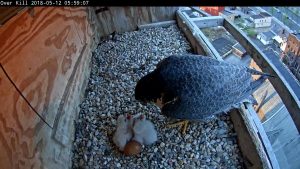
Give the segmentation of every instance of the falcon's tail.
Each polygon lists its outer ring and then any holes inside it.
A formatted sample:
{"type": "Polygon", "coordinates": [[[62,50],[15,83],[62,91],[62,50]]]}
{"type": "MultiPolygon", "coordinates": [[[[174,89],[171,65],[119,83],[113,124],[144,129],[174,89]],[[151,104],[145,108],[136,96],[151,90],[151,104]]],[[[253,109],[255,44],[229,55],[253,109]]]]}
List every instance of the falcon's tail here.
{"type": "Polygon", "coordinates": [[[270,77],[274,77],[276,76],[267,73],[261,72],[257,70],[249,68],[248,67],[248,72],[254,75],[260,75],[270,77]]]}
{"type": "Polygon", "coordinates": [[[260,87],[267,78],[271,76],[271,77],[275,77],[273,76],[268,74],[264,74],[262,75],[256,80],[250,83],[250,86],[253,92],[260,87]]]}
{"type": "Polygon", "coordinates": [[[254,69],[248,68],[248,72],[254,75],[261,75],[258,79],[252,82],[251,82],[250,86],[253,92],[262,85],[265,80],[269,77],[273,77],[274,78],[275,76],[270,74],[258,71],[254,69]]]}

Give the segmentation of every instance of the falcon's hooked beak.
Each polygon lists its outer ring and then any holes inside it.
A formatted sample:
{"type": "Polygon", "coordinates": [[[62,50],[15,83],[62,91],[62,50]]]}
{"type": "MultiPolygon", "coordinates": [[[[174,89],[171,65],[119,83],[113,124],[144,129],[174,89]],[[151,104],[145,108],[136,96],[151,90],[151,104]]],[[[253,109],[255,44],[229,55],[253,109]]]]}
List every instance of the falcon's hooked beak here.
{"type": "Polygon", "coordinates": [[[140,101],[140,103],[144,106],[148,105],[147,104],[147,101],[140,101]]]}
{"type": "Polygon", "coordinates": [[[158,100],[157,98],[155,102],[154,102],[156,106],[157,106],[161,109],[163,107],[162,98],[158,98],[158,100]]]}

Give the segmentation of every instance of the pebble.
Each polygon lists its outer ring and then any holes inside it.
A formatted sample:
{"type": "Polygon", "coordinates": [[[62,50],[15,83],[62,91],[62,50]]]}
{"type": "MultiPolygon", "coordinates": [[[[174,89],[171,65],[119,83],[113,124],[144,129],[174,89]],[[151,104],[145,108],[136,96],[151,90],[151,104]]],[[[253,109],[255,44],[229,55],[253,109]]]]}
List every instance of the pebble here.
{"type": "Polygon", "coordinates": [[[90,147],[92,143],[90,142],[92,141],[88,141],[87,146],[88,147],[90,147]]]}
{"type": "Polygon", "coordinates": [[[160,114],[160,109],[151,104],[145,106],[136,101],[134,97],[134,89],[137,81],[143,76],[155,69],[157,63],[167,56],[174,54],[186,54],[192,51],[189,43],[183,34],[175,24],[171,26],[163,28],[158,27],[119,34],[115,34],[115,40],[112,39],[101,42],[97,47],[92,57],[91,72],[84,99],[79,106],[80,110],[76,124],[75,138],[73,144],[72,168],[165,168],[242,168],[243,164],[243,160],[237,145],[236,137],[227,138],[235,134],[228,114],[219,115],[206,122],[200,122],[190,123],[186,135],[182,135],[177,128],[167,128],[166,125],[175,121],[160,114]],[[129,113],[134,114],[141,113],[145,113],[148,119],[152,121],[157,129],[158,137],[158,143],[143,147],[141,154],[137,157],[125,156],[119,152],[117,148],[112,142],[113,134],[116,128],[116,120],[119,114],[129,113]],[[217,136],[222,133],[222,137],[217,136]],[[222,162],[225,158],[226,162],[222,162]]]}

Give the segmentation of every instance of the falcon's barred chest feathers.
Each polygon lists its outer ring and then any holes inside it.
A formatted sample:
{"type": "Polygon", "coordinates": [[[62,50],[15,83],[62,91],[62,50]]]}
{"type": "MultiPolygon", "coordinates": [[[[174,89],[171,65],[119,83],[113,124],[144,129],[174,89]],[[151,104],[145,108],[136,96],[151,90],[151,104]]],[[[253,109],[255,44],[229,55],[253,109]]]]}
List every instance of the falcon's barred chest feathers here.
{"type": "Polygon", "coordinates": [[[237,107],[244,102],[253,102],[251,95],[254,90],[255,89],[260,86],[269,75],[249,68],[241,65],[236,65],[204,56],[198,55],[174,55],[166,58],[159,63],[154,71],[148,74],[139,80],[135,89],[135,98],[142,102],[155,102],[161,98],[162,106],[161,110],[164,115],[174,118],[190,120],[205,119],[215,114],[229,111],[232,107],[237,107]],[[253,82],[251,75],[256,74],[263,75],[257,80],[253,82]]]}

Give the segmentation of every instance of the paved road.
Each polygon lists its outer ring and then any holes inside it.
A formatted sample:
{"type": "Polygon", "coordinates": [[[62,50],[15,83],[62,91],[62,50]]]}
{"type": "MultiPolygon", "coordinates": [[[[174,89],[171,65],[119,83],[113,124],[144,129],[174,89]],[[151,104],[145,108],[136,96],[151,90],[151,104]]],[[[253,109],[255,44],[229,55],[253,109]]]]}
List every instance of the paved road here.
{"type": "Polygon", "coordinates": [[[278,57],[279,56],[275,54],[273,50],[265,50],[264,53],[275,67],[278,69],[283,76],[284,78],[290,86],[300,101],[300,86],[296,79],[295,78],[292,74],[279,59],[278,57]]]}
{"type": "Polygon", "coordinates": [[[300,169],[300,141],[299,134],[294,124],[293,126],[293,121],[286,108],[281,102],[279,105],[274,106],[273,110],[267,114],[270,115],[264,123],[263,121],[263,126],[265,130],[272,145],[273,150],[276,155],[278,161],[281,169],[300,169]]]}
{"type": "Polygon", "coordinates": [[[299,20],[300,17],[298,16],[286,7],[277,7],[275,8],[271,7],[260,7],[265,10],[269,13],[275,17],[283,23],[287,25],[291,30],[296,31],[298,32],[300,29],[299,20]],[[289,18],[285,19],[284,14],[289,18]],[[273,8],[273,12],[272,9],[272,8],[273,8]]]}
{"type": "Polygon", "coordinates": [[[277,52],[278,52],[278,50],[274,44],[272,45],[263,45],[258,39],[254,38],[250,38],[257,46],[259,49],[263,51],[263,52],[268,58],[275,67],[280,71],[284,78],[288,83],[291,87],[294,92],[300,101],[300,85],[296,78],[294,76],[290,71],[280,60],[278,54],[274,53],[277,52]]]}
{"type": "MultiPolygon", "coordinates": [[[[290,9],[288,8],[290,7],[275,7],[278,9],[282,12],[288,15],[291,19],[297,23],[299,23],[300,19],[300,17],[290,9]]],[[[300,15],[300,12],[299,13],[300,15]]]]}

